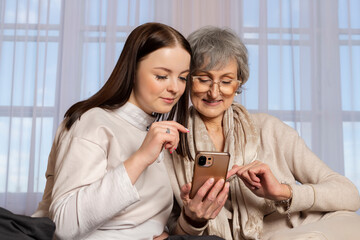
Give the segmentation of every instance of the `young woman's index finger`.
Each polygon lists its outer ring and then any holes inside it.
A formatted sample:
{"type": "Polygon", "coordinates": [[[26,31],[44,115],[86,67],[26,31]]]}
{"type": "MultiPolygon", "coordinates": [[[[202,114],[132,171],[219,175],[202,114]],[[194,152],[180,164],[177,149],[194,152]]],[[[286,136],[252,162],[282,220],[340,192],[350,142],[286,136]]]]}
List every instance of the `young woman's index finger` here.
{"type": "Polygon", "coordinates": [[[179,123],[175,121],[164,121],[164,123],[163,121],[164,125],[168,125],[167,124],[172,127],[177,129],[179,131],[184,133],[188,133],[189,131],[189,130],[179,123]]]}

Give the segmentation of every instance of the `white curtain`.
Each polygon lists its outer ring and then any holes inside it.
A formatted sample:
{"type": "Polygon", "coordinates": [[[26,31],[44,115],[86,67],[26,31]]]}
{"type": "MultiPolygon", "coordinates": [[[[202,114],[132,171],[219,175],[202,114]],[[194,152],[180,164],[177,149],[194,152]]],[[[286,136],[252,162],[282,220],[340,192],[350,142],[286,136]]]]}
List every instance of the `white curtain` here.
{"type": "Polygon", "coordinates": [[[0,0],[0,206],[20,214],[32,215],[41,198],[44,187],[47,159],[55,132],[65,112],[73,103],[91,96],[104,84],[113,68],[129,32],[140,24],[151,21],[161,22],[173,26],[186,36],[201,26],[212,25],[231,28],[243,39],[249,51],[250,65],[250,78],[243,92],[236,100],[242,103],[252,112],[266,112],[278,117],[297,130],[306,141],[311,149],[334,170],[347,176],[360,188],[360,164],[357,160],[360,156],[360,95],[356,94],[360,88],[360,0],[204,0],[0,0]]]}

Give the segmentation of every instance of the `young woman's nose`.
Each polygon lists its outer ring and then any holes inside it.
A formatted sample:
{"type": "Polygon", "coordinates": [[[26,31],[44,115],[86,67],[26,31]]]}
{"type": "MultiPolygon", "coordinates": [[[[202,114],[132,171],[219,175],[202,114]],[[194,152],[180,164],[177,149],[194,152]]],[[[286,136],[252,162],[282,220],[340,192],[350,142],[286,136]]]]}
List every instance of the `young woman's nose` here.
{"type": "Polygon", "coordinates": [[[169,83],[167,89],[168,91],[176,93],[179,91],[179,82],[178,78],[172,77],[173,78],[169,78],[169,83]]]}

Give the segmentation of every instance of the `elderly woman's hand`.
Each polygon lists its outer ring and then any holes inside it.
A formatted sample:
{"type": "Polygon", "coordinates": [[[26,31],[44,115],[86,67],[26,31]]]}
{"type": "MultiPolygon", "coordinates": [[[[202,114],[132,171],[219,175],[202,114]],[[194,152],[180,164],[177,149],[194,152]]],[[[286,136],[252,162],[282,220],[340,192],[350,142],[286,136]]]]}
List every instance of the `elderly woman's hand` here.
{"type": "Polygon", "coordinates": [[[291,193],[288,187],[284,184],[282,184],[276,179],[268,165],[259,161],[255,161],[251,163],[243,166],[239,166],[235,165],[228,172],[227,178],[231,177],[231,176],[236,174],[253,193],[258,196],[261,197],[277,201],[284,200],[290,198],[291,193]]]}
{"type": "Polygon", "coordinates": [[[192,200],[189,195],[191,187],[191,183],[186,184],[181,187],[181,198],[183,202],[184,206],[183,208],[185,217],[189,223],[195,226],[200,226],[205,223],[210,219],[214,219],[218,214],[224,205],[228,197],[229,188],[229,184],[227,181],[224,185],[224,180],[222,179],[214,183],[214,179],[210,177],[204,184],[197,192],[192,200]]]}

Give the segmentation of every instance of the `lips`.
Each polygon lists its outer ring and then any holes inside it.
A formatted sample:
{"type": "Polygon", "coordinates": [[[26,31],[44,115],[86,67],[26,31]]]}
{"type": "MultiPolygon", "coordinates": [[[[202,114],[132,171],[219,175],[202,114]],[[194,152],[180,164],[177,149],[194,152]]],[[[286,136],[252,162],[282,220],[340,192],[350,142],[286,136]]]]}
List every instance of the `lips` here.
{"type": "Polygon", "coordinates": [[[171,104],[172,103],[175,101],[175,98],[162,98],[164,102],[171,104]]]}
{"type": "Polygon", "coordinates": [[[201,99],[204,101],[209,103],[213,103],[222,102],[222,100],[215,100],[201,99]]]}
{"type": "Polygon", "coordinates": [[[202,99],[203,102],[208,105],[214,106],[219,104],[219,103],[223,101],[224,100],[216,100],[202,99]]]}

